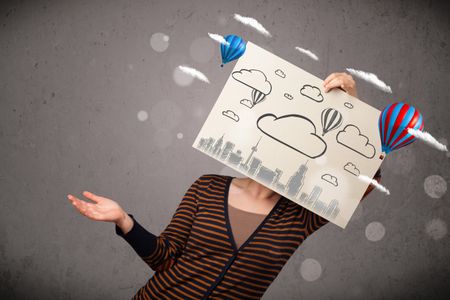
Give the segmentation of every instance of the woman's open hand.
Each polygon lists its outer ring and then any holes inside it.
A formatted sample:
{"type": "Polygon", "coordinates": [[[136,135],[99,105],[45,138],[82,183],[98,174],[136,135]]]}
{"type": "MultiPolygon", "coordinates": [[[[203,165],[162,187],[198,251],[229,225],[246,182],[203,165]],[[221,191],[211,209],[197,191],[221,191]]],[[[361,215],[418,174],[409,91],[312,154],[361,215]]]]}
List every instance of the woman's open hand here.
{"type": "Polygon", "coordinates": [[[357,97],[356,85],[355,82],[350,74],[344,73],[331,73],[325,80],[323,84],[324,88],[325,88],[325,92],[327,92],[333,88],[339,88],[346,92],[352,96],[357,97]]]}
{"type": "Polygon", "coordinates": [[[107,198],[96,195],[85,190],[82,195],[96,203],[91,203],[81,200],[74,196],[70,194],[67,197],[80,213],[85,216],[93,220],[100,221],[113,222],[117,224],[126,217],[126,213],[124,211],[117,202],[107,198]]]}

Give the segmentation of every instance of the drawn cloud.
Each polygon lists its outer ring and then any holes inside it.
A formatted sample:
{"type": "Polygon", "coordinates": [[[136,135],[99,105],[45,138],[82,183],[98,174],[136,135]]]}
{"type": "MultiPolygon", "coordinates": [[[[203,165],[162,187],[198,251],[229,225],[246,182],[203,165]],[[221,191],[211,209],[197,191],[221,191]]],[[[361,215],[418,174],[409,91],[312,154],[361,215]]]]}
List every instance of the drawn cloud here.
{"type": "Polygon", "coordinates": [[[360,171],[359,170],[356,166],[356,165],[350,162],[347,162],[345,166],[344,165],[344,170],[345,170],[350,173],[356,176],[358,176],[360,175],[360,171]]]}
{"type": "Polygon", "coordinates": [[[324,99],[322,94],[321,93],[320,89],[314,86],[309,85],[305,84],[307,85],[304,85],[300,91],[300,92],[303,96],[307,97],[312,100],[318,102],[322,102],[324,99]]]}
{"type": "Polygon", "coordinates": [[[282,78],[285,78],[286,76],[286,75],[281,69],[277,69],[275,72],[276,75],[282,78]]]}
{"type": "Polygon", "coordinates": [[[341,132],[340,130],[336,136],[337,142],[354,151],[367,158],[373,158],[375,155],[375,148],[369,141],[368,137],[362,134],[361,133],[358,127],[354,126],[356,125],[348,124],[341,132]]]}
{"type": "Polygon", "coordinates": [[[323,174],[321,177],[321,179],[335,186],[339,186],[338,185],[337,177],[334,176],[330,174],[323,174]]]}
{"type": "Polygon", "coordinates": [[[232,77],[236,80],[252,88],[257,90],[266,95],[270,93],[272,89],[272,86],[263,72],[255,69],[249,69],[251,70],[244,69],[239,70],[241,71],[236,71],[232,73],[232,77]]]}
{"type": "Polygon", "coordinates": [[[249,108],[252,108],[253,106],[253,104],[251,100],[245,99],[243,99],[239,102],[243,105],[249,108]]]}
{"type": "Polygon", "coordinates": [[[344,105],[346,107],[350,109],[353,109],[354,106],[352,106],[354,105],[349,102],[345,102],[344,105]]]}
{"type": "Polygon", "coordinates": [[[293,96],[292,95],[288,93],[284,93],[284,97],[289,100],[293,100],[293,96]]]}
{"type": "Polygon", "coordinates": [[[230,110],[225,110],[227,111],[222,111],[222,114],[227,117],[237,122],[239,121],[239,116],[232,111],[230,110]]]}
{"type": "Polygon", "coordinates": [[[273,114],[267,113],[260,116],[257,120],[257,127],[265,134],[271,138],[285,145],[298,152],[311,158],[319,157],[325,153],[327,145],[323,139],[316,134],[316,128],[312,121],[304,116],[295,114],[284,115],[280,117],[277,117],[273,114]],[[293,131],[296,134],[292,134],[293,131]]]}

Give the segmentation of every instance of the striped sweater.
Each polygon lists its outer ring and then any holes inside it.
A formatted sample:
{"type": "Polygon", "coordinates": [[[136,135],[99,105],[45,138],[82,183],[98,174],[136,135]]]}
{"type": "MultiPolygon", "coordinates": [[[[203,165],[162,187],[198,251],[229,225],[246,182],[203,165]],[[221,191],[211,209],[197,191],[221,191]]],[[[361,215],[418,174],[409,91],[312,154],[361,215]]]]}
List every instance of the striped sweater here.
{"type": "Polygon", "coordinates": [[[232,177],[224,175],[208,174],[201,176],[189,187],[166,229],[158,237],[146,230],[133,218],[134,224],[131,230],[125,235],[116,224],[116,234],[122,237],[129,243],[144,262],[155,272],[145,285],[138,290],[132,299],[260,299],[291,256],[306,238],[329,221],[282,196],[276,204],[251,235],[238,249],[232,235],[227,208],[228,193],[232,177]]]}

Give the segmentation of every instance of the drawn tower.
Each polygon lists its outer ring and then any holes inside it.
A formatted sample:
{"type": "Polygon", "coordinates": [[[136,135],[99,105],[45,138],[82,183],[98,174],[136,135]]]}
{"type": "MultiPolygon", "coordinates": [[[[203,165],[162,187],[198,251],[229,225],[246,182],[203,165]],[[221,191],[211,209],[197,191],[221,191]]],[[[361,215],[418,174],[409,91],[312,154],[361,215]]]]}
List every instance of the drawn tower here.
{"type": "Polygon", "coordinates": [[[244,170],[248,170],[249,168],[248,164],[250,160],[254,153],[255,152],[257,152],[257,147],[262,137],[260,137],[260,138],[257,143],[257,144],[252,147],[251,148],[251,152],[248,157],[244,164],[243,163],[243,168],[244,170]]]}

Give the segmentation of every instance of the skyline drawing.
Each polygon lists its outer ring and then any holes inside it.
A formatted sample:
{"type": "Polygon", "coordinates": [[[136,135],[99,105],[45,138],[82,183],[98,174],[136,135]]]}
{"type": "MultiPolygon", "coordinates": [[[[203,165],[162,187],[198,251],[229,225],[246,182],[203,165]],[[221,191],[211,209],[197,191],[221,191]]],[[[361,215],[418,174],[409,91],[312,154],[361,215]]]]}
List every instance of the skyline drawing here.
{"type": "Polygon", "coordinates": [[[300,164],[296,171],[289,177],[288,181],[284,184],[279,181],[284,172],[279,167],[273,170],[268,167],[263,165],[263,161],[254,155],[258,150],[258,146],[262,137],[251,147],[247,159],[239,148],[234,152],[235,143],[229,140],[224,141],[225,134],[221,134],[223,135],[217,139],[213,137],[201,137],[196,148],[238,169],[243,173],[255,178],[259,180],[279,193],[291,199],[308,208],[314,209],[319,213],[323,214],[328,218],[335,219],[340,213],[339,203],[336,199],[332,199],[328,204],[319,198],[323,190],[320,186],[315,185],[309,194],[302,190],[308,168],[307,166],[309,159],[304,163],[300,164]]]}

